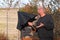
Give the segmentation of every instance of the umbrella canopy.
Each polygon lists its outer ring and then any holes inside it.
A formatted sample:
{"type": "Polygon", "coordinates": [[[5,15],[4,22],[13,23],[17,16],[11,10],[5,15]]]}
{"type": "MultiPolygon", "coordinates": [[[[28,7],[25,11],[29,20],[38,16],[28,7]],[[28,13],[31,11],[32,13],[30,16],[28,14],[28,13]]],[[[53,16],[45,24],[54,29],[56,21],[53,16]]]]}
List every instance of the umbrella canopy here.
{"type": "Polygon", "coordinates": [[[37,15],[31,14],[29,14],[25,12],[18,12],[18,21],[17,28],[20,30],[29,25],[27,24],[29,20],[30,21],[34,21],[35,19],[33,18],[37,15]]]}

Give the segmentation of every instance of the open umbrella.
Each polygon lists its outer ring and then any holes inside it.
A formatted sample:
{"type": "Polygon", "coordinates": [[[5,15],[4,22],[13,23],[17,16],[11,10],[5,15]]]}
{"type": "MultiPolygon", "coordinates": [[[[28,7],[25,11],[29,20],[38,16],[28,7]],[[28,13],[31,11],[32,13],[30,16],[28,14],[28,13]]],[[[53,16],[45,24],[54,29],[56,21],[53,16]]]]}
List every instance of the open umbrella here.
{"type": "Polygon", "coordinates": [[[29,20],[30,21],[34,21],[35,19],[33,18],[37,15],[31,14],[29,14],[25,12],[18,12],[18,20],[17,29],[21,30],[22,29],[27,26],[29,25],[27,24],[29,20]]]}

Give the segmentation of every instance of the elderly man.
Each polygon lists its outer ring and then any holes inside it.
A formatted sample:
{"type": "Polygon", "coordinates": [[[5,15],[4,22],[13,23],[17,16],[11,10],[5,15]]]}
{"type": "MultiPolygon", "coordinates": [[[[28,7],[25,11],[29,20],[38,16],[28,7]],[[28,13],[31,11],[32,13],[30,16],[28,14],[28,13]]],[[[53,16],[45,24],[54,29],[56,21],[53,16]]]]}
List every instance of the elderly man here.
{"type": "MultiPolygon", "coordinates": [[[[51,15],[47,14],[45,14],[44,9],[41,5],[40,8],[39,6],[37,10],[38,12],[38,13],[40,16],[39,20],[36,22],[36,27],[38,35],[40,39],[38,40],[53,40],[53,31],[54,25],[53,20],[51,15]]],[[[32,26],[33,26],[33,23],[32,22],[28,22],[29,25],[32,26]]]]}

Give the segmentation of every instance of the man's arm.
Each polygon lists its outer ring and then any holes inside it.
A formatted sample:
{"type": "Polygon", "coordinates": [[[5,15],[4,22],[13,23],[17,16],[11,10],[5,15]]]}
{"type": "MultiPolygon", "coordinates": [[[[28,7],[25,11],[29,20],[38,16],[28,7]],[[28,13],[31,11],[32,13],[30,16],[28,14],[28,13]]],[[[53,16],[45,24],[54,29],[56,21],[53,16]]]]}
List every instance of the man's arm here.
{"type": "Polygon", "coordinates": [[[44,26],[43,22],[42,24],[41,22],[39,26],[36,26],[36,28],[40,28],[44,26]]]}
{"type": "MultiPolygon", "coordinates": [[[[36,26],[36,28],[39,28],[44,26],[43,22],[42,24],[41,22],[39,26],[36,26]]],[[[33,26],[33,22],[28,22],[29,27],[30,26],[33,26]]]]}

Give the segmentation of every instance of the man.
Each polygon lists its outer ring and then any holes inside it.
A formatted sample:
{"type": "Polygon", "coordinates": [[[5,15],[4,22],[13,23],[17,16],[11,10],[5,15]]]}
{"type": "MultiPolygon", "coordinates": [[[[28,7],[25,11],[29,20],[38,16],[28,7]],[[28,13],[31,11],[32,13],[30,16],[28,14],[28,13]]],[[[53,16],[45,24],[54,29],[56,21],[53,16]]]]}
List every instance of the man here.
{"type": "MultiPolygon", "coordinates": [[[[54,26],[52,16],[48,14],[45,14],[43,7],[39,7],[38,10],[38,14],[39,12],[40,17],[36,24],[37,32],[40,39],[38,40],[53,40],[53,30],[54,26]]],[[[33,23],[32,22],[28,22],[29,25],[32,26],[33,26],[33,23]]]]}

